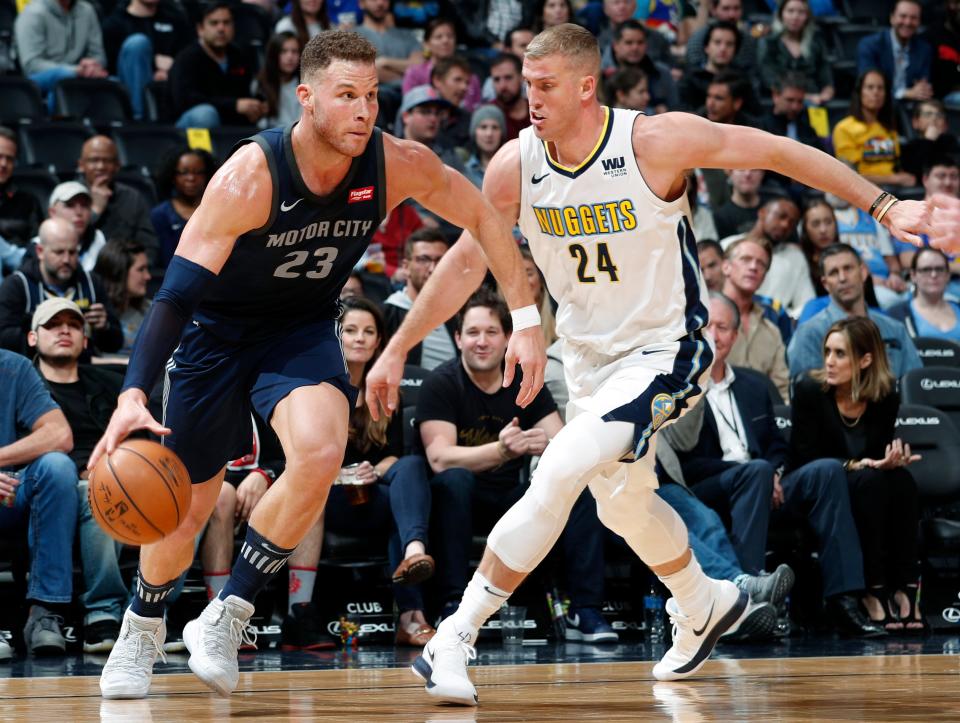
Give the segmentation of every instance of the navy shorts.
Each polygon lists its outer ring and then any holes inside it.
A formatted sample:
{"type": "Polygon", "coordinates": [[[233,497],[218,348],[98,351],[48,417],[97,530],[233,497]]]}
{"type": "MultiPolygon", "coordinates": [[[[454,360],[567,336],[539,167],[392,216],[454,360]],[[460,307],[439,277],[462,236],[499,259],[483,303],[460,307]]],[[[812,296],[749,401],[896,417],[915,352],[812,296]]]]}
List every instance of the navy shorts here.
{"type": "Polygon", "coordinates": [[[172,431],[162,442],[175,451],[182,460],[194,483],[206,482],[228,462],[250,452],[252,442],[251,407],[268,423],[277,404],[296,388],[327,382],[343,392],[353,409],[359,391],[350,384],[335,321],[325,320],[293,328],[265,339],[247,343],[224,340],[194,323],[187,327],[168,367],[164,391],[163,422],[172,431]]]}

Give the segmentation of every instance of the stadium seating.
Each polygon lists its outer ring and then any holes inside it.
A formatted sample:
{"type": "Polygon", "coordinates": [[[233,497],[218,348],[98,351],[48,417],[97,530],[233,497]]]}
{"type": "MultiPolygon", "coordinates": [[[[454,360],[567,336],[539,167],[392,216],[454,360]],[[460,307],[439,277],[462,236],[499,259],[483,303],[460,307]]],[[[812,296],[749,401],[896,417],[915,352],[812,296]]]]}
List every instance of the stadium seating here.
{"type": "Polygon", "coordinates": [[[262,7],[249,3],[235,3],[232,7],[235,30],[235,43],[243,47],[251,48],[260,53],[266,45],[273,32],[273,22],[269,14],[262,7]]]}
{"type": "Polygon", "coordinates": [[[400,382],[399,390],[402,396],[403,403],[406,405],[417,405],[419,392],[423,382],[429,375],[428,371],[419,366],[411,364],[405,364],[404,369],[403,376],[400,382]]]}
{"type": "Polygon", "coordinates": [[[132,109],[129,96],[125,87],[116,81],[105,79],[79,78],[61,80],[55,88],[55,113],[76,120],[81,120],[91,125],[98,126],[118,125],[132,120],[132,109]]]}
{"type": "Polygon", "coordinates": [[[835,0],[837,6],[850,22],[867,23],[874,25],[888,25],[892,3],[879,0],[835,0]]]}
{"type": "Polygon", "coordinates": [[[944,366],[932,366],[911,370],[904,375],[901,382],[901,396],[904,404],[919,404],[933,407],[945,413],[956,428],[960,429],[960,368],[944,366]]]}
{"type": "Polygon", "coordinates": [[[86,124],[58,122],[56,123],[31,124],[22,127],[20,132],[25,162],[30,166],[44,168],[57,175],[63,180],[72,179],[76,173],[78,160],[81,156],[82,146],[87,139],[94,135],[94,131],[86,124]]]}
{"type": "Polygon", "coordinates": [[[774,416],[776,424],[781,433],[788,442],[792,431],[791,409],[788,405],[782,404],[778,404],[774,406],[774,416]]]}
{"type": "Polygon", "coordinates": [[[925,367],[936,366],[944,366],[949,367],[960,366],[960,344],[951,340],[933,337],[918,337],[914,339],[914,343],[925,367]]]}
{"type": "Polygon", "coordinates": [[[222,126],[218,128],[210,129],[210,133],[214,158],[221,164],[227,159],[236,143],[255,134],[258,130],[252,126],[222,126]]]}
{"type": "Polygon", "coordinates": [[[137,169],[128,169],[119,171],[116,177],[116,181],[125,184],[134,188],[145,198],[151,207],[157,205],[158,201],[158,195],[153,181],[150,175],[137,169]]]}
{"type": "Polygon", "coordinates": [[[35,84],[26,78],[15,76],[0,76],[0,123],[9,126],[32,122],[38,122],[43,120],[45,116],[45,108],[39,90],[35,84]]]}
{"type": "Polygon", "coordinates": [[[117,145],[121,165],[126,168],[144,169],[152,174],[156,174],[166,154],[177,147],[185,147],[187,143],[184,132],[171,126],[145,125],[127,126],[113,129],[112,136],[117,145]]]}
{"type": "Polygon", "coordinates": [[[44,216],[46,216],[50,194],[59,182],[58,178],[45,169],[41,168],[17,168],[12,177],[12,181],[18,189],[32,194],[40,203],[44,216]]]}

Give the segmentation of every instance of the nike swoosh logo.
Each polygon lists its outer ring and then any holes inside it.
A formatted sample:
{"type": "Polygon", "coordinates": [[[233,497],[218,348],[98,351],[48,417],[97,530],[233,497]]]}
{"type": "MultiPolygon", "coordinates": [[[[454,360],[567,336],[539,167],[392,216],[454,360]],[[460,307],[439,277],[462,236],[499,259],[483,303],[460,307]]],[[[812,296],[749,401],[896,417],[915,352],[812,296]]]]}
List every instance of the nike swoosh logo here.
{"type": "Polygon", "coordinates": [[[712,618],[712,614],[714,609],[715,602],[711,603],[711,607],[706,620],[702,627],[698,630],[694,629],[693,632],[695,636],[701,636],[708,626],[712,618]]]}
{"type": "Polygon", "coordinates": [[[484,587],[485,591],[498,597],[504,598],[505,599],[510,596],[498,593],[490,589],[490,587],[486,585],[484,585],[484,587]]]}
{"type": "Polygon", "coordinates": [[[532,184],[538,184],[551,174],[547,173],[542,176],[538,177],[534,174],[531,179],[532,184]]]}
{"type": "Polygon", "coordinates": [[[286,202],[282,202],[280,208],[281,212],[286,212],[291,210],[299,203],[304,199],[300,198],[288,205],[286,202]]]}

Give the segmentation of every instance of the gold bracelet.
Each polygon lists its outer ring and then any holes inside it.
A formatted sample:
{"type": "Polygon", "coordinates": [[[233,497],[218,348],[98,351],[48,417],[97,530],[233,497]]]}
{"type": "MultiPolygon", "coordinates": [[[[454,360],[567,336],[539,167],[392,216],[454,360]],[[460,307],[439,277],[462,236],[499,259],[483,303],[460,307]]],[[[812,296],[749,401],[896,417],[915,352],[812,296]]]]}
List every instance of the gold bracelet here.
{"type": "Polygon", "coordinates": [[[498,447],[498,451],[503,461],[508,461],[510,458],[509,452],[506,446],[502,441],[503,440],[498,439],[497,445],[498,447]]]}
{"type": "Polygon", "coordinates": [[[889,211],[899,200],[893,197],[891,197],[889,201],[882,208],[878,214],[876,218],[877,222],[880,223],[889,211]]]}

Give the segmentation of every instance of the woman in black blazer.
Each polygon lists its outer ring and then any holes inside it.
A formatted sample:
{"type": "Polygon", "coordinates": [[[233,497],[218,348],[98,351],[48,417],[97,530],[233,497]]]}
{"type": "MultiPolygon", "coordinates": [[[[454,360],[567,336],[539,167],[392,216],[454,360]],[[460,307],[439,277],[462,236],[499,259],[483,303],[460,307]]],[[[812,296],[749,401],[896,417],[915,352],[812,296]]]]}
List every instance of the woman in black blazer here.
{"type": "Polygon", "coordinates": [[[861,543],[867,591],[862,601],[871,620],[891,630],[919,631],[924,628],[918,605],[918,491],[907,465],[920,458],[893,435],[900,399],[877,325],[867,318],[851,318],[838,321],[826,333],[823,346],[824,368],[810,373],[796,383],[792,405],[791,466],[795,467],[820,458],[840,458],[847,472],[851,504],[861,543]]]}

